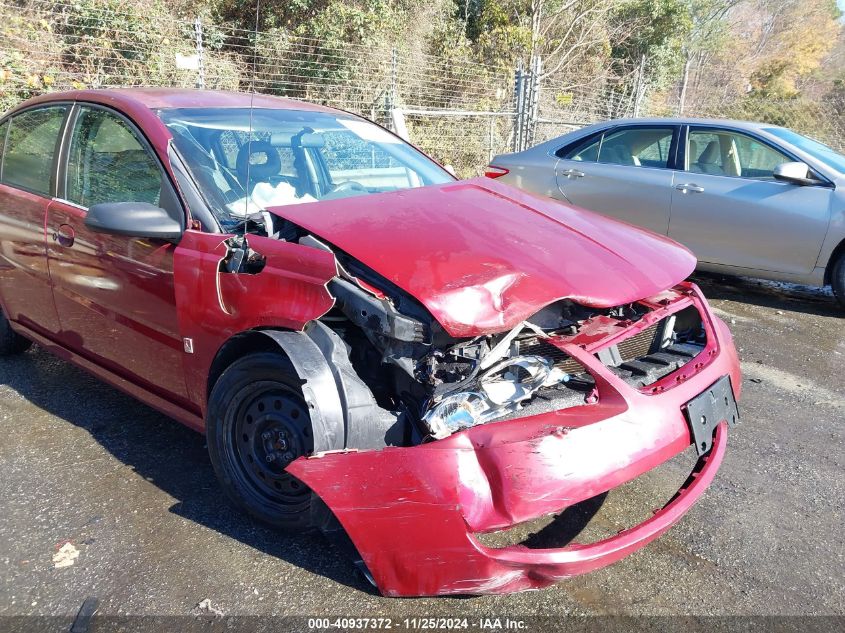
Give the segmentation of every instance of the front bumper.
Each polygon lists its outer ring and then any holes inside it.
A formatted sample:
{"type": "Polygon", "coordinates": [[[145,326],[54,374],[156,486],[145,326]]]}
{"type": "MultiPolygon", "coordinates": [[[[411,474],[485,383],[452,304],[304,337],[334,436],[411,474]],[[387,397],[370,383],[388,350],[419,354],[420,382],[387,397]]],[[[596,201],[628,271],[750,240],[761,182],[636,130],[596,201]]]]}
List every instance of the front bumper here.
{"type": "MultiPolygon", "coordinates": [[[[556,581],[613,563],[659,536],[694,504],[715,476],[727,444],[727,423],[723,421],[716,427],[712,449],[700,459],[689,479],[666,506],[642,523],[604,540],[588,545],[577,544],[558,549],[529,549],[520,545],[490,549],[472,535],[507,528],[565,508],[612,489],[661,464],[691,445],[690,431],[682,409],[686,403],[725,375],[729,375],[738,398],[740,381],[738,360],[726,325],[711,315],[697,289],[690,284],[682,301],[695,304],[701,312],[708,339],[707,347],[693,362],[646,390],[635,390],[598,361],[593,352],[596,344],[554,343],[586,367],[596,380],[599,402],[534,416],[474,427],[438,441],[411,447],[356,452],[328,453],[295,461],[287,469],[317,493],[334,513],[354,543],[380,591],[388,596],[500,593],[540,588],[556,581]]],[[[671,307],[656,303],[655,318],[662,312],[680,309],[676,301],[671,307]]]]}

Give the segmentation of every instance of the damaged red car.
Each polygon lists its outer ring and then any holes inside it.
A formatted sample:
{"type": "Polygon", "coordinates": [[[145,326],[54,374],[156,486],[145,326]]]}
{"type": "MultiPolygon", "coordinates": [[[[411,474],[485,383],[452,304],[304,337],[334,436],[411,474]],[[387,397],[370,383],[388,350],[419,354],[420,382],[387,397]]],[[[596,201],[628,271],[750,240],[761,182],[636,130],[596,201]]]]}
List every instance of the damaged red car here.
{"type": "Polygon", "coordinates": [[[388,596],[500,593],[537,588],[614,562],[657,537],[690,508],[714,478],[738,415],[739,365],[730,333],[688,278],[696,263],[689,251],[663,237],[486,179],[457,181],[434,161],[389,132],[352,114],[295,101],[222,92],[139,89],[56,93],[28,101],[0,119],[0,354],[22,352],[33,341],[207,436],[210,458],[224,490],[239,508],[272,525],[295,531],[341,525],[378,590],[388,596]],[[698,464],[677,494],[648,520],[603,540],[553,549],[484,545],[478,536],[556,513],[636,478],[685,450],[698,452],[698,464]]]}

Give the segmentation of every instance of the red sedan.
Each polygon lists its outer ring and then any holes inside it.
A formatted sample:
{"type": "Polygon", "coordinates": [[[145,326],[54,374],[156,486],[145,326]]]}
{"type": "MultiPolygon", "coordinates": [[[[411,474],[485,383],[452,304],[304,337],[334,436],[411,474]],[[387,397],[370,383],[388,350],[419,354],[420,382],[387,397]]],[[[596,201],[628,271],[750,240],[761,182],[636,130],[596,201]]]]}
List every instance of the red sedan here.
{"type": "Polygon", "coordinates": [[[392,596],[507,592],[539,587],[614,562],[660,535],[692,505],[712,480],[724,454],[729,427],[736,424],[740,374],[731,335],[693,284],[684,281],[696,264],[690,252],[666,238],[486,179],[457,181],[436,163],[388,131],[346,112],[283,99],[218,92],[149,89],[62,92],[28,101],[0,119],[0,355],[24,351],[33,341],[207,436],[210,458],[225,492],[238,507],[272,525],[293,531],[342,525],[379,590],[392,596]],[[558,512],[635,478],[686,449],[698,451],[699,463],[682,489],[650,519],[603,541],[551,549],[484,546],[477,536],[558,512]]]}

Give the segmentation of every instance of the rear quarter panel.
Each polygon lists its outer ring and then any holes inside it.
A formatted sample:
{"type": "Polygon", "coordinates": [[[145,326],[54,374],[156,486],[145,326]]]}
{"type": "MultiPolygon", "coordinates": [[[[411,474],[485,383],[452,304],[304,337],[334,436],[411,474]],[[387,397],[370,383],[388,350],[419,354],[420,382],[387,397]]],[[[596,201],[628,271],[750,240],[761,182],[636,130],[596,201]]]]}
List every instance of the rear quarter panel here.
{"type": "Polygon", "coordinates": [[[508,169],[509,173],[497,179],[501,182],[541,195],[559,199],[564,199],[557,185],[555,174],[555,166],[559,159],[545,151],[542,151],[538,146],[522,152],[498,156],[490,163],[508,169]]]}

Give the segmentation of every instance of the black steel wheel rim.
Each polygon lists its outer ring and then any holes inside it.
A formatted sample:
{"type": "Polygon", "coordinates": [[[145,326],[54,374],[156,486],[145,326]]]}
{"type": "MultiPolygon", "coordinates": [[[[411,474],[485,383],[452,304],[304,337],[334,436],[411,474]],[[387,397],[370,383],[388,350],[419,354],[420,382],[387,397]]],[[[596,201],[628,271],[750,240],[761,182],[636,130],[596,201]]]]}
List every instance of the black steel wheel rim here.
{"type": "Polygon", "coordinates": [[[310,492],[306,486],[283,469],[298,457],[312,453],[313,440],[308,410],[300,393],[286,384],[263,380],[243,388],[230,410],[230,439],[233,450],[231,455],[236,463],[235,475],[247,489],[260,497],[262,502],[287,506],[304,502],[309,499],[310,492]]]}

